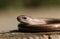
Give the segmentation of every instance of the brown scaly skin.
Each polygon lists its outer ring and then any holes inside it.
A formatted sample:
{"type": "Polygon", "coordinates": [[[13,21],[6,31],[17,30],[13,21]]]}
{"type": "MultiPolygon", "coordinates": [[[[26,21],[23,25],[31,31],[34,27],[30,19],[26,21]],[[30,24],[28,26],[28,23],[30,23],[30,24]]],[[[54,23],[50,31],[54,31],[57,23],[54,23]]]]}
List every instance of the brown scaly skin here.
{"type": "Polygon", "coordinates": [[[34,30],[38,30],[39,32],[39,30],[46,31],[59,30],[60,30],[60,19],[52,18],[42,18],[38,19],[32,18],[28,16],[22,15],[21,15],[17,17],[17,20],[21,23],[17,26],[20,28],[20,27],[23,28],[34,30]]]}

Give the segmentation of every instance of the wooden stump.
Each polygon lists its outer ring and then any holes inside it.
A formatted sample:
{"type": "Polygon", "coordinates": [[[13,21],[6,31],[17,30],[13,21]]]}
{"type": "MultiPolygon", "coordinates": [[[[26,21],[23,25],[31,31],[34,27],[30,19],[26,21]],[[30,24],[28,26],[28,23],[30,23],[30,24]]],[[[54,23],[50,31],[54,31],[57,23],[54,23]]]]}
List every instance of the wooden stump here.
{"type": "Polygon", "coordinates": [[[60,39],[60,32],[45,32],[33,33],[25,33],[17,32],[13,32],[11,33],[0,33],[0,39],[60,39]]]}

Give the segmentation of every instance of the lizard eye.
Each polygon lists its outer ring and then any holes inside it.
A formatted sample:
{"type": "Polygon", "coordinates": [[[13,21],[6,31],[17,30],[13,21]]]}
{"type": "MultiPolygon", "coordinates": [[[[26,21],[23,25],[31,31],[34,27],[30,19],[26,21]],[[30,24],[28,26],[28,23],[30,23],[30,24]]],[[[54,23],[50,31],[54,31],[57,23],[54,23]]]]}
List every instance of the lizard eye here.
{"type": "Polygon", "coordinates": [[[22,19],[28,19],[26,17],[22,17],[22,19]]]}

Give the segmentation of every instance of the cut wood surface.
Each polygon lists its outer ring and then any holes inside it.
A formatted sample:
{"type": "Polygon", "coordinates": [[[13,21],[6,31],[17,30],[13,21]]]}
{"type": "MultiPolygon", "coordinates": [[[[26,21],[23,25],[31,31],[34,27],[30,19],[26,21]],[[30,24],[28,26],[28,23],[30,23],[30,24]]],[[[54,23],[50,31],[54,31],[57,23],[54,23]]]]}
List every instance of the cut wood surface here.
{"type": "Polygon", "coordinates": [[[33,33],[29,33],[17,32],[9,32],[7,33],[0,33],[0,39],[60,39],[60,32],[45,32],[33,33]]]}

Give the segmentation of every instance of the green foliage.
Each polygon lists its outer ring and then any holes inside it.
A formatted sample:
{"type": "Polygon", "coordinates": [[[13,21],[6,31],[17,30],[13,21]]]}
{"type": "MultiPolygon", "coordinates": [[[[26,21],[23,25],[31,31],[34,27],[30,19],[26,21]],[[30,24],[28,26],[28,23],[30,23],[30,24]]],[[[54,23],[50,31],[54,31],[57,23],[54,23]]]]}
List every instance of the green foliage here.
{"type": "Polygon", "coordinates": [[[43,6],[41,5],[45,6],[58,5],[60,5],[60,0],[0,0],[0,8],[2,8],[11,7],[9,6],[17,8],[15,7],[24,7],[22,6],[27,7],[32,7],[33,6],[34,7],[39,6],[43,6]]]}

